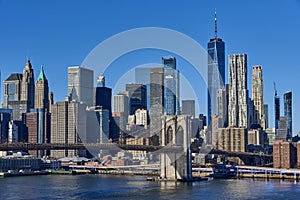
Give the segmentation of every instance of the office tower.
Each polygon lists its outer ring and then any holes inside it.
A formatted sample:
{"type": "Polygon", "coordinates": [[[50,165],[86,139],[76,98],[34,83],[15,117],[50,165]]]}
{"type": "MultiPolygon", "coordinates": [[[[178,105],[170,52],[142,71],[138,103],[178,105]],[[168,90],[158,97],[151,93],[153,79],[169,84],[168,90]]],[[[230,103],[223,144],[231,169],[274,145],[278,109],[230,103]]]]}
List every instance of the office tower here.
{"type": "Polygon", "coordinates": [[[182,100],[182,113],[180,114],[184,115],[188,115],[195,116],[195,100],[182,100]]]}
{"type": "Polygon", "coordinates": [[[27,101],[27,111],[28,111],[35,106],[34,102],[35,98],[35,92],[34,77],[34,73],[29,59],[28,59],[25,66],[23,70],[22,82],[21,89],[21,101],[27,101]]]}
{"type": "Polygon", "coordinates": [[[284,115],[286,118],[287,125],[288,131],[288,139],[292,138],[292,93],[291,91],[284,94],[284,115]]]}
{"type": "Polygon", "coordinates": [[[252,127],[250,126],[255,125],[258,123],[256,121],[255,123],[255,118],[256,114],[255,110],[254,101],[250,98],[248,98],[248,105],[247,103],[248,109],[248,127],[252,127]]]}
{"type": "Polygon", "coordinates": [[[131,115],[133,115],[137,109],[147,109],[147,89],[146,85],[140,84],[126,84],[126,90],[129,94],[129,108],[130,106],[129,113],[131,115]]]}
{"type": "Polygon", "coordinates": [[[150,133],[151,136],[156,135],[160,136],[161,130],[161,116],[163,115],[164,111],[164,68],[152,68],[150,71],[150,130],[151,128],[150,133]]]}
{"type": "MultiPolygon", "coordinates": [[[[13,109],[12,118],[14,120],[21,120],[23,110],[20,109],[21,92],[22,74],[14,73],[13,72],[4,82],[4,91],[3,108],[13,109]]],[[[26,107],[24,112],[26,112],[26,107]]]]}
{"type": "Polygon", "coordinates": [[[229,126],[248,128],[248,106],[248,101],[247,78],[247,54],[233,54],[229,56],[229,86],[230,84],[229,94],[228,117],[229,126]]]}
{"type": "Polygon", "coordinates": [[[114,138],[119,138],[120,136],[123,140],[125,129],[126,131],[126,126],[128,118],[129,109],[129,105],[128,96],[121,92],[120,94],[114,95],[114,111],[112,114],[112,116],[115,122],[114,122],[117,127],[114,129],[118,131],[116,132],[114,131],[115,134],[114,138]]]}
{"type": "Polygon", "coordinates": [[[109,139],[116,140],[118,139],[118,135],[117,134],[112,132],[112,122],[113,124],[112,115],[111,99],[112,95],[112,89],[105,86],[105,77],[101,76],[99,76],[98,79],[98,85],[96,88],[96,93],[95,104],[96,108],[98,107],[104,110],[108,110],[109,114],[109,128],[110,126],[109,135],[109,139]]]}
{"type": "Polygon", "coordinates": [[[277,132],[278,126],[278,125],[280,118],[280,97],[278,96],[275,83],[274,84],[274,88],[275,92],[274,101],[275,117],[275,129],[277,132]]]}
{"type": "Polygon", "coordinates": [[[260,125],[264,131],[266,128],[265,118],[264,113],[264,100],[263,81],[262,66],[253,66],[252,71],[252,99],[254,103],[254,123],[256,124],[260,124],[260,125]]]}
{"type": "MultiPolygon", "coordinates": [[[[66,99],[66,101],[62,102],[58,102],[51,106],[51,143],[70,144],[86,142],[87,134],[87,121],[86,108],[86,104],[82,103],[83,102],[70,101],[70,99],[66,99]]],[[[59,158],[66,157],[82,156],[86,156],[86,150],[69,150],[51,150],[51,157],[59,158]]]]}
{"type": "Polygon", "coordinates": [[[43,67],[41,67],[41,71],[38,77],[36,82],[35,93],[35,108],[38,109],[44,109],[49,110],[49,92],[48,81],[44,73],[43,67]]]}
{"type": "Polygon", "coordinates": [[[180,102],[179,89],[179,72],[176,68],[176,58],[174,57],[162,57],[162,62],[164,69],[164,109],[166,114],[169,115],[179,115],[180,113],[180,105],[179,100],[180,102]]]}
{"type": "Polygon", "coordinates": [[[220,89],[224,88],[225,80],[225,44],[222,40],[221,38],[218,38],[217,33],[217,25],[216,12],[215,15],[215,37],[211,39],[208,43],[207,49],[208,53],[208,97],[208,109],[207,107],[208,116],[207,114],[208,120],[208,126],[210,126],[211,119],[211,115],[212,116],[217,114],[216,106],[217,106],[216,102],[217,96],[217,90],[220,89]]]}
{"type": "Polygon", "coordinates": [[[13,110],[11,109],[6,109],[0,108],[0,143],[7,143],[8,141],[9,125],[10,120],[11,122],[12,114],[13,110]]]}
{"type": "Polygon", "coordinates": [[[68,67],[68,94],[71,98],[71,100],[76,101],[83,102],[87,104],[87,106],[92,106],[93,104],[93,93],[94,89],[93,85],[94,81],[94,74],[93,70],[78,66],[71,66],[73,67],[68,67]]]}
{"type": "Polygon", "coordinates": [[[276,130],[276,140],[285,140],[289,139],[288,130],[287,124],[287,120],[285,116],[280,116],[280,118],[278,122],[278,128],[276,130]]]}
{"type": "Polygon", "coordinates": [[[147,94],[147,99],[146,97],[147,105],[147,109],[151,108],[150,107],[150,68],[136,68],[135,71],[135,83],[140,84],[142,84],[146,86],[147,94]]]}
{"type": "Polygon", "coordinates": [[[230,127],[226,128],[219,128],[218,130],[218,134],[217,149],[227,151],[246,152],[246,147],[248,143],[247,129],[245,128],[241,128],[230,127]]]}
{"type": "Polygon", "coordinates": [[[265,125],[266,129],[269,128],[269,115],[268,108],[268,104],[264,104],[264,115],[265,119],[264,122],[265,120],[265,125]]]}
{"type": "Polygon", "coordinates": [[[219,89],[217,92],[217,115],[220,120],[221,120],[219,126],[222,127],[226,127],[227,123],[227,106],[226,91],[223,89],[219,89]]]}

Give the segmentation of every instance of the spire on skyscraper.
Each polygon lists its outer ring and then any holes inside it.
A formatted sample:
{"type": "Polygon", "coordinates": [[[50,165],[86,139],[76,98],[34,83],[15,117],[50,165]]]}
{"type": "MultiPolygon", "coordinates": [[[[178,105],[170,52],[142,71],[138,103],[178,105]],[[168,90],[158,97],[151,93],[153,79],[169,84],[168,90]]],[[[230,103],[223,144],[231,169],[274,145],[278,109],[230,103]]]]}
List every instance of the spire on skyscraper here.
{"type": "Polygon", "coordinates": [[[41,66],[41,71],[38,77],[38,80],[47,80],[45,74],[44,73],[43,66],[41,66]]]}
{"type": "Polygon", "coordinates": [[[214,17],[214,29],[215,35],[215,39],[217,39],[217,19],[216,10],[215,8],[214,17]]]}

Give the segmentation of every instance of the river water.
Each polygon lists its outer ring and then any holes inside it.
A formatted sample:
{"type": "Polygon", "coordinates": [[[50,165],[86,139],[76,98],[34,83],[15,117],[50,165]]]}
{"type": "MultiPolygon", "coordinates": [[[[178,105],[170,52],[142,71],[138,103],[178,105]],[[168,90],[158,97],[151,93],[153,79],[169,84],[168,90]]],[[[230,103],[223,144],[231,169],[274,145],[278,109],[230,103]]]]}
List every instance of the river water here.
{"type": "Polygon", "coordinates": [[[264,199],[300,199],[300,182],[275,180],[267,181],[263,180],[241,179],[232,179],[212,180],[190,183],[158,182],[153,182],[145,181],[146,177],[140,176],[125,176],[103,175],[78,175],[74,176],[68,175],[45,175],[41,176],[16,177],[0,178],[0,199],[44,199],[114,199],[141,199],[145,200],[149,199],[164,199],[168,200],[183,199],[264,199]]]}

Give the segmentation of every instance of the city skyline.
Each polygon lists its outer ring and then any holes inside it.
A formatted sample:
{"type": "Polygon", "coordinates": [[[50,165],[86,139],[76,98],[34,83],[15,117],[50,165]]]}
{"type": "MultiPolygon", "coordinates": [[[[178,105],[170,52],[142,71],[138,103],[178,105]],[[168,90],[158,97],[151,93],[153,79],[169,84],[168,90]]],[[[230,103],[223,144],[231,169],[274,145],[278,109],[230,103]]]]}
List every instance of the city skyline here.
{"type": "MultiPolygon", "coordinates": [[[[293,91],[293,101],[294,135],[300,130],[297,121],[299,117],[299,105],[297,101],[299,94],[297,90],[297,73],[293,73],[296,68],[296,63],[294,59],[298,41],[292,39],[300,30],[293,26],[293,20],[296,24],[299,15],[300,3],[296,1],[289,4],[272,2],[276,7],[275,11],[268,10],[268,3],[264,2],[245,3],[250,7],[243,12],[239,11],[235,14],[230,13],[231,8],[237,10],[240,6],[236,5],[230,8],[231,3],[226,3],[217,1],[210,3],[199,3],[195,1],[188,5],[173,5],[177,12],[181,9],[189,9],[193,12],[185,17],[174,16],[173,21],[168,17],[160,19],[146,20],[146,17],[153,16],[147,9],[142,21],[138,21],[133,17],[143,11],[141,3],[136,3],[134,13],[127,16],[129,23],[119,27],[113,25],[118,25],[117,19],[126,13],[125,9],[116,17],[112,17],[104,22],[100,22],[107,30],[101,31],[93,26],[97,19],[105,14],[95,13],[81,18],[77,16],[73,19],[62,14],[68,4],[62,3],[56,10],[64,20],[54,25],[58,18],[51,19],[51,12],[45,14],[38,20],[33,17],[44,9],[37,9],[38,3],[31,2],[27,3],[19,2],[33,12],[20,21],[21,12],[13,7],[14,3],[2,2],[1,19],[4,31],[0,34],[3,45],[0,49],[0,53],[3,57],[1,67],[2,76],[1,85],[1,103],[3,99],[3,81],[13,72],[21,73],[27,57],[31,60],[34,69],[35,77],[38,77],[39,66],[43,65],[49,81],[50,91],[54,92],[55,102],[63,100],[67,94],[67,67],[73,65],[79,65],[90,50],[100,42],[116,33],[129,29],[145,26],[155,26],[164,27],[176,30],[188,35],[204,46],[214,34],[213,17],[215,7],[218,14],[218,35],[226,42],[225,59],[227,60],[230,53],[244,53],[248,55],[248,72],[255,65],[262,65],[264,77],[265,90],[264,102],[269,104],[269,124],[273,128],[274,112],[274,95],[273,82],[276,82],[279,98],[283,101],[283,94],[287,91],[293,91]],[[81,29],[76,33],[71,30],[76,27],[75,20],[91,20],[85,27],[96,31],[92,33],[86,29],[81,29]],[[24,25],[21,23],[27,24],[32,37],[27,33],[22,32],[23,36],[17,30],[24,25]],[[190,22],[185,26],[178,26],[171,21],[190,22]],[[44,25],[49,23],[49,29],[58,26],[63,31],[52,30],[47,32],[48,28],[44,25]],[[14,13],[14,18],[7,19],[7,11],[14,13]],[[258,16],[251,15],[250,9],[257,9],[258,16]],[[63,23],[70,22],[75,23],[64,28],[63,23]],[[72,31],[70,39],[64,31],[72,31]],[[232,26],[232,19],[239,26],[232,26]],[[82,32],[87,33],[85,37],[80,36],[82,32]],[[281,49],[289,49],[288,54],[281,49]],[[32,9],[36,9],[38,13],[34,13],[32,9]],[[262,19],[259,23],[255,18],[262,19]],[[38,27],[42,28],[36,33],[38,27]],[[269,28],[263,28],[267,24],[269,28]],[[270,43],[276,40],[276,44],[270,43]],[[67,48],[59,48],[64,45],[67,48]],[[8,24],[15,24],[15,27],[8,24]]],[[[124,63],[127,68],[141,62],[159,62],[161,56],[169,55],[169,52],[153,52],[145,57],[147,53],[137,52],[128,55],[128,59],[123,58],[112,64],[120,66],[124,63]],[[135,63],[132,58],[137,58],[135,63]]],[[[112,8],[120,10],[114,6],[116,2],[103,4],[94,2],[100,8],[112,8]]],[[[184,60],[174,55],[178,61],[178,68],[181,73],[186,65],[184,60]]],[[[201,98],[200,113],[206,114],[206,98],[201,98]]],[[[159,9],[159,3],[154,1],[153,3],[146,3],[149,10],[159,9]]],[[[67,13],[74,9],[78,9],[81,5],[77,1],[67,13]]],[[[225,77],[228,78],[228,62],[225,62],[225,77]]],[[[114,80],[107,76],[107,86],[114,80]]],[[[205,90],[197,91],[204,97],[205,90]]],[[[251,88],[250,81],[248,74],[248,88],[251,88]]],[[[191,72],[184,72],[186,77],[191,72]]],[[[283,102],[281,108],[281,113],[283,113],[283,102]]],[[[122,2],[122,6],[129,6],[122,2]]],[[[162,3],[166,5],[168,1],[162,3]]]]}

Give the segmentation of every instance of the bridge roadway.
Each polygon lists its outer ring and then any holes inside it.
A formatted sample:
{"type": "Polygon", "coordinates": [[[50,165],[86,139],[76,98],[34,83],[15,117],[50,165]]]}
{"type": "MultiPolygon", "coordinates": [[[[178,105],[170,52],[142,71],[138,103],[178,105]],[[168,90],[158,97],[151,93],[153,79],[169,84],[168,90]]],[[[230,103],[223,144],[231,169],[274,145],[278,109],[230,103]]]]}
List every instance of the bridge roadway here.
{"type": "Polygon", "coordinates": [[[84,143],[72,144],[50,143],[45,143],[41,144],[35,143],[2,143],[4,144],[0,144],[0,151],[16,151],[39,150],[60,150],[75,149],[80,150],[84,149],[91,150],[121,150],[119,149],[126,150],[136,150],[143,151],[160,153],[167,152],[172,152],[176,153],[178,152],[182,152],[183,150],[181,146],[171,145],[164,146],[142,145],[121,144],[115,143],[106,143],[102,144],[98,143],[84,143]]]}

